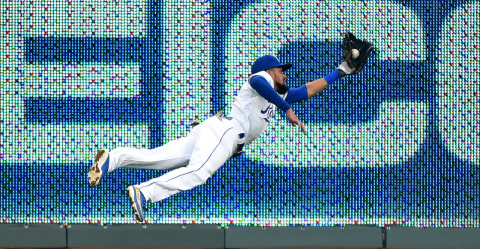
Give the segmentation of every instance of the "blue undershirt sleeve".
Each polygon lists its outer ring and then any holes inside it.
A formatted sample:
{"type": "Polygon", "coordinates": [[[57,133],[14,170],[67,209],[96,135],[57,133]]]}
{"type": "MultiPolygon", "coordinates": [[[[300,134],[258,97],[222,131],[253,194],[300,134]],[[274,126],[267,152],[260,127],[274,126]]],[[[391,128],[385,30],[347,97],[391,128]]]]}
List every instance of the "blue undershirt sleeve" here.
{"type": "Polygon", "coordinates": [[[290,108],[289,104],[280,96],[268,82],[264,77],[260,76],[256,75],[258,76],[253,76],[250,80],[250,85],[264,98],[270,102],[276,105],[277,107],[285,112],[286,111],[290,108]]]}
{"type": "Polygon", "coordinates": [[[308,93],[306,85],[303,85],[297,88],[293,88],[289,89],[287,96],[285,100],[288,104],[294,103],[297,102],[304,100],[308,98],[308,93]]]}

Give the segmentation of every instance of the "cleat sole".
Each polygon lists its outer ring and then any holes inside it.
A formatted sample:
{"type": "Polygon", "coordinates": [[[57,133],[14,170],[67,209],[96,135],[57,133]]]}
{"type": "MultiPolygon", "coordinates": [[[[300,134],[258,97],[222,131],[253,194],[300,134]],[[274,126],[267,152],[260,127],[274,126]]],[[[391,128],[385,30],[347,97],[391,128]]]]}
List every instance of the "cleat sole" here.
{"type": "Polygon", "coordinates": [[[99,185],[101,178],[103,173],[101,169],[101,165],[103,165],[107,159],[108,157],[108,151],[104,149],[100,150],[99,149],[95,157],[94,162],[88,173],[88,181],[90,186],[95,186],[99,185]]]}

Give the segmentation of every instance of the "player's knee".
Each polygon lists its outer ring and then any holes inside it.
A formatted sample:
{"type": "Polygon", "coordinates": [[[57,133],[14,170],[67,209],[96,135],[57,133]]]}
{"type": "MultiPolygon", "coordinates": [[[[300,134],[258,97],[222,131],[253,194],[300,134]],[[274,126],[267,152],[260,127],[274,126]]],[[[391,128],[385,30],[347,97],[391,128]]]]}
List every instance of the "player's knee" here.
{"type": "Polygon", "coordinates": [[[201,185],[206,183],[207,181],[211,176],[212,175],[206,172],[198,171],[194,175],[194,181],[198,183],[198,185],[201,185]]]}

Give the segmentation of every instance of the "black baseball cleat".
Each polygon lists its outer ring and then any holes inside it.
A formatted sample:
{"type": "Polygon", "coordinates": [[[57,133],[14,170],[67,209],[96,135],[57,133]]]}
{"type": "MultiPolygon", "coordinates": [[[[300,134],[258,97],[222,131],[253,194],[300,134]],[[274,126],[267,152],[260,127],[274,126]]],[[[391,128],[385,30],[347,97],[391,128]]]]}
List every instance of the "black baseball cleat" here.
{"type": "Polygon", "coordinates": [[[93,164],[89,171],[88,176],[88,181],[90,186],[97,186],[100,182],[100,181],[104,174],[108,173],[109,158],[109,154],[107,150],[105,149],[99,149],[93,163],[93,164]]]}

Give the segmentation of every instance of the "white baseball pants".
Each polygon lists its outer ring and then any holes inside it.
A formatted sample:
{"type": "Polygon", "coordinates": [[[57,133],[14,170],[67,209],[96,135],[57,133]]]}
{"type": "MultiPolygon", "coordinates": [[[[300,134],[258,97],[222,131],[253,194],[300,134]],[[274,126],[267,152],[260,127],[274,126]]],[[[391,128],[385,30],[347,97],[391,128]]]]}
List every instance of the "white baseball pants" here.
{"type": "Polygon", "coordinates": [[[152,149],[118,148],[109,152],[109,172],[122,167],[127,168],[156,169],[162,170],[167,169],[174,169],[161,176],[134,186],[140,189],[146,200],[152,202],[157,202],[177,193],[184,190],[188,190],[194,187],[205,183],[232,155],[236,149],[239,142],[239,134],[241,131],[235,120],[228,120],[221,117],[213,116],[193,128],[187,136],[167,143],[160,147],[152,149]]]}

